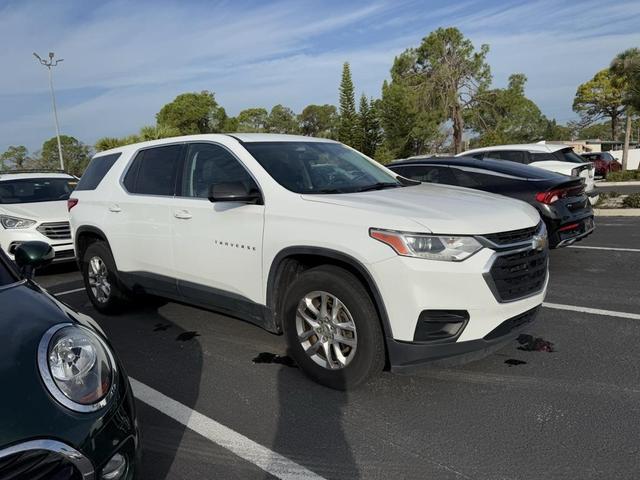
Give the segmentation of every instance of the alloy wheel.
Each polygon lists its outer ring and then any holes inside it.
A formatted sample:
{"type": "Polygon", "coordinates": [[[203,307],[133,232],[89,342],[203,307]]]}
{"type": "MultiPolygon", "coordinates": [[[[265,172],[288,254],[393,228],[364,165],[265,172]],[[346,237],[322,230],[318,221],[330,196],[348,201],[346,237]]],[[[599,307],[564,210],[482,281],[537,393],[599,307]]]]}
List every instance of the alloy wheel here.
{"type": "Polygon", "coordinates": [[[97,301],[101,303],[105,303],[109,300],[111,293],[111,285],[108,279],[108,270],[103,260],[99,256],[95,256],[90,259],[88,267],[88,281],[92,294],[97,301]]]}
{"type": "Polygon", "coordinates": [[[338,370],[347,366],[354,358],[357,346],[357,339],[356,326],[352,316],[342,301],[335,295],[322,291],[314,291],[307,294],[299,301],[296,314],[296,330],[300,344],[308,356],[317,364],[329,370],[338,370]]]}

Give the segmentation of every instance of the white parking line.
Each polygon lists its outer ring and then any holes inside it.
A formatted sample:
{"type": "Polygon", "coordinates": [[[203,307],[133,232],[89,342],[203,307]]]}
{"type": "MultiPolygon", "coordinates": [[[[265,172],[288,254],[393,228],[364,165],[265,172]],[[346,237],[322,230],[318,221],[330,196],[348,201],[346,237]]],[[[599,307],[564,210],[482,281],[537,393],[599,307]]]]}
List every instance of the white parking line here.
{"type": "Polygon", "coordinates": [[[607,247],[589,246],[577,246],[573,245],[566,248],[577,249],[583,249],[598,250],[615,251],[636,252],[640,252],[640,249],[630,248],[607,247]]]}
{"type": "Polygon", "coordinates": [[[279,454],[253,441],[241,434],[172,399],[150,387],[130,377],[130,382],[136,397],[143,402],[165,414],[188,428],[220,446],[229,450],[241,458],[249,462],[275,477],[285,480],[324,480],[324,478],[279,454]]]}
{"type": "Polygon", "coordinates": [[[615,317],[622,318],[632,319],[636,320],[640,320],[640,314],[631,313],[614,311],[585,307],[568,305],[544,302],[542,305],[547,308],[585,313],[615,317]]]}
{"type": "Polygon", "coordinates": [[[83,287],[81,288],[79,288],[71,290],[60,292],[53,293],[54,296],[59,296],[66,295],[79,292],[81,291],[85,291],[85,288],[83,287]]]}

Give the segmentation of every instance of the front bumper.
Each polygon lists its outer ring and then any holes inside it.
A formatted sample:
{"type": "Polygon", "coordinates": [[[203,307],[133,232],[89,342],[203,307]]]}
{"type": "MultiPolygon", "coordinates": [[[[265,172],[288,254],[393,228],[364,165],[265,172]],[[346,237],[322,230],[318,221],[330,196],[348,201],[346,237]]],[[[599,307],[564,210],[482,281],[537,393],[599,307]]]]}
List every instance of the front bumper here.
{"type": "Polygon", "coordinates": [[[535,320],[540,307],[539,306],[504,321],[484,337],[480,339],[458,342],[402,342],[392,339],[387,339],[387,346],[391,371],[395,373],[410,373],[421,368],[426,362],[431,365],[448,366],[465,363],[483,358],[500,349],[514,339],[535,320]]]}
{"type": "Polygon", "coordinates": [[[371,265],[370,269],[384,301],[388,320],[386,331],[388,352],[391,369],[397,371],[419,364],[454,357],[468,359],[473,352],[477,356],[483,356],[512,338],[520,324],[515,326],[515,320],[528,312],[532,312],[523,326],[533,320],[535,311],[543,301],[548,283],[548,276],[545,263],[545,275],[540,282],[541,287],[520,297],[503,301],[492,290],[486,277],[501,255],[519,251],[515,250],[497,252],[490,248],[485,248],[463,262],[444,262],[398,256],[371,265]],[[452,339],[422,342],[418,335],[419,317],[425,310],[441,312],[463,312],[468,319],[460,333],[452,339]],[[513,325],[511,329],[497,336],[492,334],[505,325],[513,325]]]}
{"type": "Polygon", "coordinates": [[[73,261],[75,260],[75,251],[72,239],[52,240],[41,233],[34,228],[10,230],[8,229],[2,229],[0,226],[0,247],[13,261],[15,248],[20,244],[29,241],[39,241],[47,243],[51,245],[55,252],[54,263],[73,261]]]}

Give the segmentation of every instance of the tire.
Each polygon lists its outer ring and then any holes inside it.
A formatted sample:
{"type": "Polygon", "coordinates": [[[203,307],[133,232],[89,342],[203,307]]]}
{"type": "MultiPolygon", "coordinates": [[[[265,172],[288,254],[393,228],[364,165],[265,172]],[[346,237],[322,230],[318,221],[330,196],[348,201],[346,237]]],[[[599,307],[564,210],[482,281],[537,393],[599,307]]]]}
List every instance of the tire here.
{"type": "Polygon", "coordinates": [[[130,293],[118,278],[116,265],[107,243],[102,241],[98,241],[89,245],[82,258],[82,273],[87,294],[95,309],[104,314],[116,314],[121,312],[124,308],[132,303],[132,298],[130,293]],[[96,271],[99,272],[96,279],[96,271]],[[106,285],[101,282],[106,281],[106,285]]]}
{"type": "Polygon", "coordinates": [[[347,270],[334,266],[326,265],[313,268],[304,272],[290,285],[285,294],[282,311],[283,326],[290,355],[305,374],[318,383],[337,390],[353,389],[380,373],[386,363],[383,336],[378,315],[370,296],[358,279],[347,270]],[[325,346],[329,351],[329,362],[325,346]],[[308,319],[313,320],[314,328],[308,319]],[[314,309],[308,306],[310,301],[314,309]]]}

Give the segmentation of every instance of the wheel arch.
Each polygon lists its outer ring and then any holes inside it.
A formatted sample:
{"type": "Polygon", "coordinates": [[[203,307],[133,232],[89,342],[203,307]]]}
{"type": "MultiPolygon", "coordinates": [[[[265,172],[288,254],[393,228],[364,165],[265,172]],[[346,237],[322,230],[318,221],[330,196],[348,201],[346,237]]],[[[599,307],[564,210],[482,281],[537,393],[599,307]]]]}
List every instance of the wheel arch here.
{"type": "Polygon", "coordinates": [[[80,226],[75,233],[74,245],[78,264],[81,264],[84,253],[90,244],[96,241],[103,241],[109,244],[106,234],[100,229],[94,226],[80,226]]]}
{"type": "Polygon", "coordinates": [[[267,306],[272,313],[274,322],[278,330],[283,329],[280,317],[281,300],[286,289],[298,274],[309,268],[323,264],[329,264],[342,267],[354,274],[362,283],[372,299],[380,320],[384,336],[388,338],[393,338],[392,332],[386,308],[381,294],[372,276],[368,270],[360,261],[349,255],[339,251],[322,247],[292,246],[281,250],[272,261],[267,279],[266,298],[267,306]]]}

